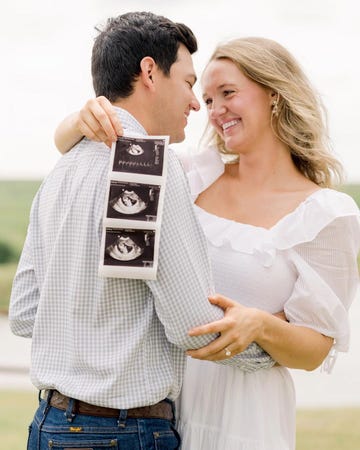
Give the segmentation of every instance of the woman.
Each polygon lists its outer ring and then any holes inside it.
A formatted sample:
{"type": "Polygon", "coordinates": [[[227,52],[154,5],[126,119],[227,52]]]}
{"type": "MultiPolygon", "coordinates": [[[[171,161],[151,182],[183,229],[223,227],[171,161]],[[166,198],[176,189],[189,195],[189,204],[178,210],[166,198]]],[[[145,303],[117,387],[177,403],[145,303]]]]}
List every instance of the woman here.
{"type": "MultiPolygon", "coordinates": [[[[313,370],[325,360],[324,369],[330,371],[337,351],[347,351],[349,332],[347,312],[354,297],[358,281],[356,258],[360,243],[359,210],[351,198],[330,188],[333,177],[340,176],[341,168],[329,151],[320,102],[294,58],[281,46],[273,41],[260,38],[243,38],[221,45],[215,51],[202,76],[203,97],[208,111],[210,127],[210,146],[203,152],[184,162],[199,219],[207,237],[214,276],[217,295],[211,301],[230,311],[230,318],[192,330],[193,334],[220,332],[221,336],[205,348],[189,352],[190,358],[180,401],[180,416],[178,425],[185,450],[291,450],[295,448],[295,397],[292,380],[286,367],[313,370]],[[232,367],[209,363],[242,351],[252,341],[258,342],[279,364],[274,368],[253,373],[245,373],[232,367]],[[284,311],[287,321],[279,321],[272,313],[284,311]]],[[[120,126],[108,103],[103,98],[88,103],[81,113],[64,122],[57,131],[56,144],[64,151],[83,134],[110,143],[120,126]]]]}

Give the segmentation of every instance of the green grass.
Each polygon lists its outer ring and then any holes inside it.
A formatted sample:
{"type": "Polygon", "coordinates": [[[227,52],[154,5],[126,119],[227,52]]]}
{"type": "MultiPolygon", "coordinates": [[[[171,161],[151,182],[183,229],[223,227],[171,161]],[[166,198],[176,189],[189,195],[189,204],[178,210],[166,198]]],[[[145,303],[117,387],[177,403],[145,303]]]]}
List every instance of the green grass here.
{"type": "MultiPolygon", "coordinates": [[[[299,410],[297,414],[297,443],[296,450],[359,450],[360,446],[360,409],[347,409],[306,410],[299,410]]],[[[1,448],[8,450],[24,450],[26,447],[28,427],[31,421],[37,406],[37,391],[31,392],[0,391],[0,430],[1,448]]]]}
{"type": "Polygon", "coordinates": [[[11,245],[18,254],[20,254],[25,237],[32,200],[40,184],[40,181],[28,181],[23,180],[19,181],[0,181],[0,209],[1,213],[0,228],[0,234],[1,240],[6,242],[11,245]]]}
{"type": "Polygon", "coordinates": [[[10,263],[6,264],[1,264],[0,267],[0,313],[5,313],[7,312],[12,283],[13,278],[16,271],[17,263],[10,263]]]}
{"type": "MultiPolygon", "coordinates": [[[[15,255],[19,256],[21,252],[25,237],[29,219],[29,214],[32,200],[37,190],[40,185],[41,181],[28,181],[22,180],[20,181],[0,181],[0,240],[10,245],[15,255]]],[[[12,281],[16,270],[17,262],[15,261],[10,263],[0,264],[0,311],[7,311],[12,281]]]]}
{"type": "Polygon", "coordinates": [[[0,434],[1,448],[5,450],[22,450],[26,449],[28,431],[28,427],[30,424],[38,403],[36,391],[32,392],[0,391],[0,434]]]}
{"type": "Polygon", "coordinates": [[[345,409],[313,410],[309,411],[299,410],[297,416],[297,443],[296,450],[360,450],[360,409],[343,408],[345,409]]]}
{"type": "Polygon", "coordinates": [[[349,184],[345,186],[344,186],[342,190],[348,194],[353,197],[359,207],[360,207],[360,185],[358,184],[349,184]]]}

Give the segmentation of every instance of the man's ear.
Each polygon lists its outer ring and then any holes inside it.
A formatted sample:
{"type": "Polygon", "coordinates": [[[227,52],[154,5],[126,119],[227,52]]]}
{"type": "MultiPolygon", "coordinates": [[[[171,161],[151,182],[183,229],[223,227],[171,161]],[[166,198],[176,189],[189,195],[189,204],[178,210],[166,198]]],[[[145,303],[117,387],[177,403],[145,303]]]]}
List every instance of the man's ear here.
{"type": "Polygon", "coordinates": [[[158,69],[157,65],[153,59],[152,57],[146,56],[141,60],[140,65],[141,71],[139,75],[139,78],[146,87],[152,90],[154,89],[154,76],[155,78],[158,71],[158,69]]]}

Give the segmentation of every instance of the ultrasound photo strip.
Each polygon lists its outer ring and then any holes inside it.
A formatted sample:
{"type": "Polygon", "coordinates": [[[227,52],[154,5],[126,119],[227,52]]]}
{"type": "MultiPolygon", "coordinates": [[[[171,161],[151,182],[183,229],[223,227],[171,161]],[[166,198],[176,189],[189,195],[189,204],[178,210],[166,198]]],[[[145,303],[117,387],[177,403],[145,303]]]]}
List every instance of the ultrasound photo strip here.
{"type": "Polygon", "coordinates": [[[112,172],[123,172],[137,174],[145,174],[157,176],[161,176],[163,172],[164,162],[164,155],[168,140],[164,139],[164,137],[146,137],[142,138],[124,137],[120,137],[115,144],[114,157],[112,163],[112,172]]]}
{"type": "Polygon", "coordinates": [[[168,136],[157,136],[135,137],[124,136],[119,138],[112,148],[110,170],[108,180],[108,187],[104,212],[99,271],[99,276],[110,277],[145,279],[156,279],[158,261],[161,224],[165,185],[167,172],[167,156],[168,136]]]}
{"type": "Polygon", "coordinates": [[[142,183],[123,182],[112,180],[110,184],[106,217],[109,219],[118,219],[133,220],[149,222],[155,222],[157,218],[160,190],[162,186],[142,183]]]}
{"type": "Polygon", "coordinates": [[[157,256],[155,246],[156,235],[157,231],[153,230],[141,229],[115,228],[106,228],[104,236],[103,255],[103,263],[100,268],[101,276],[115,277],[151,279],[155,279],[157,267],[157,256]]]}

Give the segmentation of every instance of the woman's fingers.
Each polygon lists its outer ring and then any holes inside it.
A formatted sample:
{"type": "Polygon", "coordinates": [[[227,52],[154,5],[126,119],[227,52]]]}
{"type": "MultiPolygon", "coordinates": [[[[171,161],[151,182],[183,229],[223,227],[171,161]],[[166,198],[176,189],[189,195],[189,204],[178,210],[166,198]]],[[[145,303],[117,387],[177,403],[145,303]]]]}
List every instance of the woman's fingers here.
{"type": "Polygon", "coordinates": [[[189,336],[197,336],[212,333],[217,333],[221,335],[205,347],[195,350],[191,350],[186,353],[193,358],[211,360],[209,361],[222,360],[228,358],[243,351],[251,342],[255,341],[260,328],[261,322],[260,312],[255,309],[245,307],[237,302],[221,295],[217,294],[209,298],[210,302],[220,307],[224,310],[224,317],[220,320],[201,326],[195,327],[189,331],[189,336]]]}
{"type": "Polygon", "coordinates": [[[79,129],[85,136],[92,140],[100,141],[104,142],[108,145],[117,140],[117,133],[115,126],[122,134],[122,127],[110,102],[104,97],[97,97],[99,98],[89,100],[80,111],[79,118],[79,129]]]}
{"type": "Polygon", "coordinates": [[[112,128],[117,136],[122,136],[123,134],[123,128],[120,121],[115,109],[108,99],[102,96],[97,98],[99,103],[108,116],[110,123],[111,121],[112,128]]]}
{"type": "Polygon", "coordinates": [[[208,324],[196,327],[190,330],[188,334],[191,336],[197,336],[205,334],[216,333],[220,333],[224,331],[229,328],[230,324],[227,322],[229,322],[227,318],[223,318],[223,319],[216,321],[212,322],[208,324]]]}
{"type": "Polygon", "coordinates": [[[224,352],[221,351],[227,346],[226,345],[224,341],[225,340],[220,337],[220,338],[216,339],[212,342],[206,346],[199,349],[187,351],[187,355],[197,359],[211,359],[214,355],[218,355],[221,352],[224,359],[227,357],[224,350],[224,352]]]}
{"type": "Polygon", "coordinates": [[[233,342],[227,337],[221,336],[206,346],[199,349],[193,350],[189,350],[186,352],[188,356],[191,356],[192,358],[205,360],[214,361],[227,359],[245,350],[247,345],[240,346],[237,342],[233,342]]]}
{"type": "Polygon", "coordinates": [[[209,301],[214,305],[216,305],[225,310],[228,308],[238,305],[238,302],[235,301],[227,297],[223,296],[220,294],[215,294],[211,296],[209,296],[209,301]]]}
{"type": "Polygon", "coordinates": [[[223,332],[228,329],[236,326],[236,323],[230,314],[231,308],[235,308],[239,309],[243,307],[237,302],[219,294],[215,294],[214,296],[209,297],[209,302],[220,307],[225,311],[225,315],[222,319],[200,326],[194,328],[189,331],[189,336],[196,336],[204,334],[213,333],[218,333],[223,332]]]}
{"type": "Polygon", "coordinates": [[[106,133],[102,130],[100,125],[98,121],[94,115],[92,111],[90,111],[86,106],[80,110],[78,122],[79,122],[78,127],[81,133],[89,139],[103,142],[104,140],[108,139],[106,133]]]}

